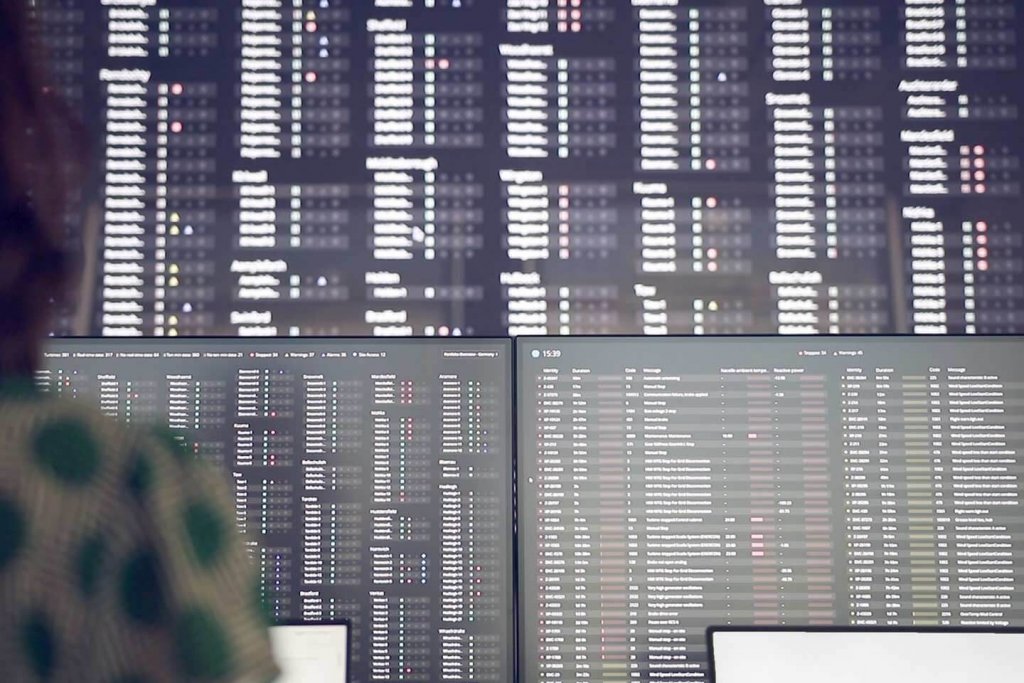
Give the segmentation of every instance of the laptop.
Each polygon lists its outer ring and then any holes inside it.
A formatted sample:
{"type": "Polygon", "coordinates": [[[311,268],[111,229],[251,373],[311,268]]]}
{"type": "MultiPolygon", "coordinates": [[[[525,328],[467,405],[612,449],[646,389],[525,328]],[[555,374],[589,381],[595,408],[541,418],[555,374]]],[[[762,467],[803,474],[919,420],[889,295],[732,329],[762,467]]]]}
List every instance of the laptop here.
{"type": "Polygon", "coordinates": [[[1007,683],[1024,681],[1024,629],[991,630],[923,628],[785,627],[712,627],[707,630],[712,683],[917,683],[963,683],[968,680],[989,683],[1007,683]]]}
{"type": "Polygon", "coordinates": [[[271,642],[275,659],[283,674],[275,683],[348,683],[350,640],[350,624],[343,622],[333,622],[329,624],[297,623],[275,626],[270,629],[271,642]]]}

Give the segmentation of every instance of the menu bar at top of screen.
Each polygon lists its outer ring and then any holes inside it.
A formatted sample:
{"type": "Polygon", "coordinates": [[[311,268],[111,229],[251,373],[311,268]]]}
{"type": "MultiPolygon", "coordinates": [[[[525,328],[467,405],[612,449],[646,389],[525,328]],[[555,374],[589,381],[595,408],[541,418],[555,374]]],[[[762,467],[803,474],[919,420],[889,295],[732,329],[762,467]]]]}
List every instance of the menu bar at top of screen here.
{"type": "Polygon", "coordinates": [[[86,312],[59,320],[58,331],[110,335],[378,335],[874,333],[1012,333],[1024,330],[1024,226],[1020,224],[1022,12],[1013,0],[249,0],[227,4],[210,0],[40,0],[35,4],[59,84],[87,118],[97,152],[95,180],[71,223],[72,243],[89,258],[86,312]]]}

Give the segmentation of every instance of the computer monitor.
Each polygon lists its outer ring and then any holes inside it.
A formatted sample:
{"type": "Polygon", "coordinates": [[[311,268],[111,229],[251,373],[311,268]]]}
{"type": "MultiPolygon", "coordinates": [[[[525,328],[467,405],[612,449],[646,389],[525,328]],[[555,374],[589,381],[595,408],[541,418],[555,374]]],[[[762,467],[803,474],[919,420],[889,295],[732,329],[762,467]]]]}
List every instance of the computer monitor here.
{"type": "Polygon", "coordinates": [[[168,2],[35,0],[59,86],[83,112],[94,152],[94,181],[73,226],[94,225],[83,246],[94,262],[84,286],[89,333],[108,335],[541,334],[1024,333],[1024,275],[1021,271],[1024,13],[1018,0],[266,0],[168,2]]]}
{"type": "Polygon", "coordinates": [[[929,629],[771,628],[760,629],[739,626],[732,628],[709,628],[708,639],[713,683],[863,683],[961,683],[965,681],[1008,683],[1019,680],[1024,667],[1024,630],[929,629]]]}
{"type": "Polygon", "coordinates": [[[352,621],[351,682],[431,680],[513,682],[513,651],[511,341],[503,339],[178,339],[56,339],[47,349],[38,384],[52,394],[91,402],[109,416],[137,426],[160,424],[182,430],[193,440],[197,455],[222,469],[235,499],[236,521],[261,569],[265,599],[278,622],[352,621]]]}
{"type": "Polygon", "coordinates": [[[350,626],[346,623],[320,624],[299,624],[273,626],[270,630],[271,642],[275,660],[281,671],[281,676],[276,683],[348,683],[350,626]]]}
{"type": "Polygon", "coordinates": [[[521,675],[526,681],[623,680],[642,681],[707,680],[706,627],[714,625],[894,626],[1000,628],[1024,623],[1024,338],[819,337],[628,338],[520,338],[517,343],[519,606],[521,675]]]}

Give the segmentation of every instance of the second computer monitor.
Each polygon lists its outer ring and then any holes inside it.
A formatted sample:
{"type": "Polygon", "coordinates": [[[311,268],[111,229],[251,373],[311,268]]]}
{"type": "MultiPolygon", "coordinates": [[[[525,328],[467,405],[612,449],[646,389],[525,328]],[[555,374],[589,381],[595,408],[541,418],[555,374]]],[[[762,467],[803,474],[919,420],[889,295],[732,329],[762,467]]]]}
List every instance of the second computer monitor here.
{"type": "Polygon", "coordinates": [[[707,673],[704,628],[717,624],[998,627],[1023,624],[1024,503],[1024,342],[1020,339],[809,338],[681,339],[521,339],[518,348],[518,453],[521,673],[525,681],[628,680],[640,681],[703,680],[707,673]]]}

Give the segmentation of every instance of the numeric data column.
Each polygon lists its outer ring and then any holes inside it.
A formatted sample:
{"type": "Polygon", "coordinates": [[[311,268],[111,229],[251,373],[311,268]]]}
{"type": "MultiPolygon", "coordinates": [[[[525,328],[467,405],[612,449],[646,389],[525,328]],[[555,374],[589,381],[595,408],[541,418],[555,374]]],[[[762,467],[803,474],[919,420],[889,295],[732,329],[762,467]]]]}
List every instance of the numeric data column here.
{"type": "MultiPolygon", "coordinates": [[[[534,378],[536,389],[535,398],[525,407],[536,415],[537,432],[527,437],[536,440],[538,459],[536,470],[528,474],[524,484],[537,489],[537,524],[536,531],[537,556],[529,560],[536,565],[536,592],[525,592],[526,600],[536,600],[537,623],[528,625],[526,634],[537,632],[540,678],[554,681],[566,675],[574,675],[575,668],[572,639],[578,607],[572,591],[575,570],[574,545],[574,515],[570,509],[572,490],[572,450],[569,432],[571,425],[571,390],[562,373],[555,369],[546,369],[534,378]]],[[[528,582],[533,574],[528,573],[523,579],[528,582]]]]}

